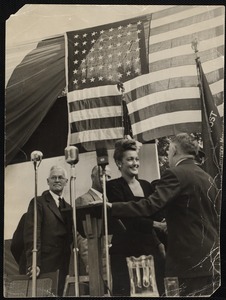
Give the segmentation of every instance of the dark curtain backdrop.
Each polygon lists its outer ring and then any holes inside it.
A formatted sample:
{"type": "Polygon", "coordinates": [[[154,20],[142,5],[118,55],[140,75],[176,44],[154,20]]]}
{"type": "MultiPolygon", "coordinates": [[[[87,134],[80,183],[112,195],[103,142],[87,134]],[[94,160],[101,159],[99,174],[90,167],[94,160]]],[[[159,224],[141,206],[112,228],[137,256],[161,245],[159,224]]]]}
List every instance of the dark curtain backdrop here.
{"type": "MultiPolygon", "coordinates": [[[[40,124],[66,85],[65,72],[65,47],[64,36],[57,37],[41,41],[37,46],[37,48],[31,51],[15,69],[10,79],[6,88],[5,103],[5,138],[6,142],[5,153],[5,161],[6,165],[12,162],[18,152],[22,152],[22,148],[40,124]]],[[[57,125],[60,125],[60,114],[56,113],[57,125]]],[[[53,137],[46,141],[49,146],[53,141],[53,137]]],[[[46,131],[50,130],[46,126],[46,131]]],[[[40,149],[32,149],[35,150],[42,150],[40,149]]]]}
{"type": "Polygon", "coordinates": [[[25,144],[19,149],[19,151],[13,158],[10,162],[10,164],[18,163],[28,161],[30,161],[30,155],[32,151],[37,150],[41,151],[43,154],[43,158],[48,158],[53,157],[60,156],[64,155],[64,149],[67,144],[68,122],[67,97],[62,97],[58,98],[49,110],[46,115],[25,144]]]}

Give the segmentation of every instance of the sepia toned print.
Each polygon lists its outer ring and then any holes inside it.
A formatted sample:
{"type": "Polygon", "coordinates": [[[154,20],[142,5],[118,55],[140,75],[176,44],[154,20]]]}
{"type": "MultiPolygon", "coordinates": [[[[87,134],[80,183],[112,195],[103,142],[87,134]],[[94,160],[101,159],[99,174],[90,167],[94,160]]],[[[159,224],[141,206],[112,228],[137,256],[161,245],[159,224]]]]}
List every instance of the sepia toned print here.
{"type": "Polygon", "coordinates": [[[223,132],[224,106],[224,43],[225,7],[218,5],[66,5],[27,4],[6,21],[5,126],[5,168],[3,296],[7,298],[52,296],[149,297],[207,297],[221,289],[220,239],[224,138],[223,132]],[[75,203],[85,195],[92,196],[92,201],[75,203]],[[60,203],[59,196],[63,198],[63,212],[60,203]],[[95,178],[92,172],[94,165],[96,169],[95,178]]]}

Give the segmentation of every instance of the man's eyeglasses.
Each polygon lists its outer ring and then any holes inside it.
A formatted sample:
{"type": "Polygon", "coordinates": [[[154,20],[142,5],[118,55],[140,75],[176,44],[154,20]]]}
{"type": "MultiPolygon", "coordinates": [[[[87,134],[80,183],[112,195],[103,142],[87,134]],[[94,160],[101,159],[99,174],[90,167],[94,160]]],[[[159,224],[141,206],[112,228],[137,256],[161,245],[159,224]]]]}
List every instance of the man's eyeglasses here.
{"type": "Polygon", "coordinates": [[[56,180],[62,181],[66,180],[66,178],[62,176],[52,176],[49,178],[53,181],[58,181],[56,180]]]}

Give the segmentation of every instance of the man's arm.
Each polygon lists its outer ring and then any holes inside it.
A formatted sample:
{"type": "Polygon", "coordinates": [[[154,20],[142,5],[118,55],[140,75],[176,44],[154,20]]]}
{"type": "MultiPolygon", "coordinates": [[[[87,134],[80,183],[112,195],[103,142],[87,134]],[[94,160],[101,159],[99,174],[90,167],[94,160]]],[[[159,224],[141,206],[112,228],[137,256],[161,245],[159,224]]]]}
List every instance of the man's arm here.
{"type": "Polygon", "coordinates": [[[144,216],[146,217],[154,215],[161,210],[171,201],[179,194],[181,189],[179,180],[177,178],[171,170],[167,170],[162,177],[156,188],[156,191],[146,199],[142,199],[137,202],[133,201],[129,202],[118,202],[112,203],[111,214],[114,217],[135,217],[144,216]]]}

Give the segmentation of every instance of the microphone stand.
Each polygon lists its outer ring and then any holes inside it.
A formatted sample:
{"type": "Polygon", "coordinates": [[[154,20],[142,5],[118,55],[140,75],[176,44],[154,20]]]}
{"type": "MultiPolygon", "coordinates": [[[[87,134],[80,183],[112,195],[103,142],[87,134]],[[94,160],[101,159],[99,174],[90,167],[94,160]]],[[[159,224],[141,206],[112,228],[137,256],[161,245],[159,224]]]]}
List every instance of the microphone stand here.
{"type": "Polygon", "coordinates": [[[37,164],[37,161],[34,161],[35,179],[35,187],[34,206],[34,218],[33,237],[33,241],[32,260],[32,297],[36,297],[37,289],[37,278],[36,274],[37,268],[37,181],[38,173],[37,171],[39,166],[41,162],[41,157],[40,160],[39,164],[37,164]]]}
{"type": "Polygon", "coordinates": [[[75,291],[75,296],[79,298],[79,285],[78,266],[78,258],[77,254],[78,250],[77,241],[77,226],[76,215],[76,211],[75,198],[76,200],[75,191],[75,182],[76,178],[75,173],[75,165],[78,161],[78,148],[74,146],[69,146],[65,148],[65,156],[66,162],[70,164],[71,166],[70,190],[70,203],[72,207],[73,213],[73,247],[74,263],[75,291]]]}
{"type": "Polygon", "coordinates": [[[74,261],[74,265],[75,289],[75,296],[78,297],[79,297],[79,285],[78,266],[78,258],[77,254],[78,250],[77,243],[77,226],[76,215],[76,211],[75,198],[76,200],[75,193],[75,182],[76,178],[75,173],[75,166],[73,163],[71,166],[71,172],[70,191],[70,202],[72,206],[73,212],[73,226],[74,224],[73,239],[74,245],[73,249],[74,261]]]}
{"type": "MultiPolygon", "coordinates": [[[[105,243],[106,261],[106,271],[108,288],[110,289],[111,283],[110,275],[109,260],[108,234],[108,227],[107,210],[107,204],[106,187],[106,174],[105,165],[102,165],[103,177],[103,200],[104,216],[104,220],[105,238],[105,243]]],[[[108,291],[108,295],[110,296],[109,293],[109,289],[108,291]]]]}

